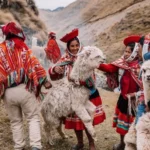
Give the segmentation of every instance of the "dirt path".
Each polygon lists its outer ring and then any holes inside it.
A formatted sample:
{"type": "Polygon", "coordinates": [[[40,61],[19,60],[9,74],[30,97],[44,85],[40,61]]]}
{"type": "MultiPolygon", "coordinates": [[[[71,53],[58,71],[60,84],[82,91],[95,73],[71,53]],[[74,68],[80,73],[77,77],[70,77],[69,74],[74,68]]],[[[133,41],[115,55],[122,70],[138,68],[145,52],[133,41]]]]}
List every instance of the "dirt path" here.
{"type": "MultiPolygon", "coordinates": [[[[106,117],[107,117],[106,121],[100,125],[96,126],[96,129],[98,141],[96,142],[97,150],[112,150],[112,146],[117,142],[118,142],[119,138],[118,134],[116,134],[115,129],[112,128],[112,118],[114,111],[115,106],[118,95],[114,94],[115,93],[110,92],[100,89],[100,93],[103,100],[104,108],[106,113],[106,117]]],[[[0,149],[3,150],[13,150],[12,134],[11,133],[9,121],[2,103],[0,105],[0,149]]],[[[76,141],[76,140],[74,132],[71,130],[66,130],[66,133],[72,137],[66,140],[61,140],[57,133],[54,133],[54,136],[56,140],[56,145],[54,146],[49,146],[46,141],[43,134],[42,145],[43,143],[43,150],[70,150],[70,147],[77,142],[76,141]]],[[[85,146],[84,150],[88,150],[88,142],[86,136],[84,136],[85,146]]],[[[29,136],[27,134],[26,136],[27,144],[28,145],[29,141],[27,137],[29,136]]],[[[26,150],[30,150],[30,148],[28,146],[27,147],[26,150]]]]}

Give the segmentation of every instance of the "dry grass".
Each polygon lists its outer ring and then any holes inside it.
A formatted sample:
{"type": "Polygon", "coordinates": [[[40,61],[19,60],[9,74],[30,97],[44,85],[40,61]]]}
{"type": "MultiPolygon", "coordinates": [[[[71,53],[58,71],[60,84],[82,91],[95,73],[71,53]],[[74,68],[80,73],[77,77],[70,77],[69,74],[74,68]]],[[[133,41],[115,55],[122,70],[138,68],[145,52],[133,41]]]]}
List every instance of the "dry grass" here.
{"type": "MultiPolygon", "coordinates": [[[[107,117],[106,121],[100,125],[96,126],[97,135],[98,139],[98,142],[96,142],[97,150],[112,150],[112,145],[119,141],[118,137],[118,134],[116,134],[114,129],[111,127],[112,123],[112,118],[116,101],[118,97],[119,96],[113,93],[100,89],[100,93],[103,100],[104,107],[107,117]]],[[[0,149],[5,150],[11,150],[13,149],[12,134],[10,128],[10,124],[4,108],[3,103],[1,103],[0,106],[0,149]]],[[[54,146],[50,146],[46,141],[44,135],[41,137],[43,137],[42,140],[43,150],[49,150],[47,149],[54,150],[70,150],[70,147],[74,144],[76,143],[76,138],[74,132],[71,130],[66,130],[66,133],[71,136],[73,136],[68,139],[64,140],[60,139],[60,136],[56,133],[54,133],[54,134],[56,141],[56,145],[54,146]]],[[[84,135],[85,146],[84,150],[88,150],[88,142],[86,136],[84,135]]],[[[26,150],[29,150],[29,143],[28,134],[26,134],[26,138],[27,144],[26,150]]],[[[26,126],[26,121],[25,124],[26,126]]]]}

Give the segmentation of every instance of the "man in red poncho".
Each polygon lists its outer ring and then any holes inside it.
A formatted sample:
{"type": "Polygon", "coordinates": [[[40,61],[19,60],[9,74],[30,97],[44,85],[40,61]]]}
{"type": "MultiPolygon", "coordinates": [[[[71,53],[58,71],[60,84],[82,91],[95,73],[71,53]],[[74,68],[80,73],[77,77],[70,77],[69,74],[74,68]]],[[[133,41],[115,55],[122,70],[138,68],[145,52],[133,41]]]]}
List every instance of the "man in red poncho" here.
{"type": "Polygon", "coordinates": [[[38,110],[37,106],[36,97],[39,97],[40,93],[40,89],[43,84],[46,88],[50,88],[51,86],[50,82],[47,79],[46,72],[37,59],[37,58],[32,55],[32,51],[28,48],[24,41],[25,41],[25,36],[22,29],[17,25],[13,22],[11,22],[2,27],[2,32],[6,37],[5,41],[0,44],[0,97],[4,95],[5,89],[7,89],[5,94],[4,101],[5,105],[10,121],[12,131],[13,135],[13,140],[15,144],[14,149],[17,150],[23,150],[25,146],[25,141],[23,131],[23,118],[22,111],[26,117],[29,125],[30,146],[32,147],[32,150],[40,150],[41,148],[40,122],[38,114],[38,110]],[[21,93],[18,98],[14,96],[19,93],[21,93]],[[31,93],[33,91],[34,95],[31,93]],[[17,87],[17,90],[14,89],[17,87]]]}
{"type": "Polygon", "coordinates": [[[54,32],[50,32],[49,35],[49,40],[47,44],[47,48],[45,48],[45,50],[47,57],[52,63],[56,63],[60,58],[61,57],[61,53],[58,45],[56,41],[56,34],[54,32]]]}

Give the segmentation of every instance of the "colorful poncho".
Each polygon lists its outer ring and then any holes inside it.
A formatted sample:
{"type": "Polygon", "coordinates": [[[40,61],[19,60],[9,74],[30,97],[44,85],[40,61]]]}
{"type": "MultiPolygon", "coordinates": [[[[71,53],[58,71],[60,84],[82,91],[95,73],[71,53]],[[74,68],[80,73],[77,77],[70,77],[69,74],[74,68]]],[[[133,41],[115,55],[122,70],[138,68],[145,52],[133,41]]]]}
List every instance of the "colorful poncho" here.
{"type": "MultiPolygon", "coordinates": [[[[34,91],[37,97],[37,94],[40,86],[46,78],[46,72],[40,64],[36,57],[33,56],[31,50],[29,50],[25,43],[21,39],[17,38],[12,38],[14,39],[4,41],[4,42],[0,44],[0,83],[1,87],[3,84],[4,88],[4,89],[15,86],[21,83],[24,83],[28,86],[26,86],[29,91],[34,91]]],[[[0,93],[1,93],[2,96],[2,90],[0,93]]]]}
{"type": "Polygon", "coordinates": [[[45,48],[45,50],[47,57],[52,63],[56,63],[60,58],[61,57],[61,53],[58,45],[55,39],[50,39],[47,44],[47,48],[45,48]]]}

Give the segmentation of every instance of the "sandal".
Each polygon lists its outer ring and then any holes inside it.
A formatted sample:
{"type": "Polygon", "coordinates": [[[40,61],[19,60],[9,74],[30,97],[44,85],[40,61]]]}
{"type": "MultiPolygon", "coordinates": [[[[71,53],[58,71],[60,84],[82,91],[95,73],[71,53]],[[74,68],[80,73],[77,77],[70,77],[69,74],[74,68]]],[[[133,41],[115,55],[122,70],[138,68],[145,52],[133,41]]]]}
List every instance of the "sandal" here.
{"type": "Polygon", "coordinates": [[[124,144],[118,143],[120,144],[116,144],[113,146],[113,150],[124,150],[125,148],[125,144],[124,144]]]}
{"type": "Polygon", "coordinates": [[[79,144],[72,146],[71,150],[83,150],[84,145],[77,145],[79,144]]]}

